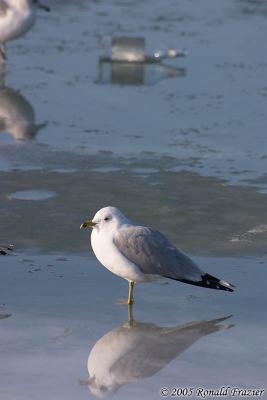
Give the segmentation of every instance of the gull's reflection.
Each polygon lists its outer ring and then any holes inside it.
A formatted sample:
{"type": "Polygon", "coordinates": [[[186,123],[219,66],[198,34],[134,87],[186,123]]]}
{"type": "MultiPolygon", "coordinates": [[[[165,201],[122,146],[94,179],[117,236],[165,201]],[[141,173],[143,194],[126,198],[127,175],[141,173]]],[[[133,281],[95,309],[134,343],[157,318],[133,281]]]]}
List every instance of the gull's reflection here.
{"type": "Polygon", "coordinates": [[[35,124],[35,114],[34,110],[32,106],[26,98],[18,91],[8,87],[2,86],[0,89],[0,132],[3,131],[7,132],[13,136],[17,140],[24,140],[33,139],[37,134],[39,130],[46,126],[45,122],[44,124],[35,124]]]}
{"type": "Polygon", "coordinates": [[[0,320],[3,319],[9,318],[11,315],[12,314],[0,314],[0,320]]]}
{"type": "Polygon", "coordinates": [[[129,85],[153,85],[164,79],[174,77],[184,77],[186,74],[186,69],[171,66],[160,63],[147,63],[137,62],[133,63],[127,62],[119,62],[103,60],[99,60],[99,72],[98,83],[106,84],[129,85]]]}
{"type": "Polygon", "coordinates": [[[5,68],[5,64],[1,64],[0,62],[0,88],[4,87],[5,83],[5,74],[6,72],[5,68]]]}
{"type": "Polygon", "coordinates": [[[162,327],[149,323],[143,323],[134,321],[130,312],[128,322],[112,330],[99,339],[91,350],[88,359],[88,366],[89,380],[86,382],[92,394],[98,397],[103,397],[111,394],[117,391],[122,385],[152,376],[163,368],[203,336],[232,327],[232,324],[221,324],[231,316],[208,321],[196,321],[172,327],[162,327]]]}

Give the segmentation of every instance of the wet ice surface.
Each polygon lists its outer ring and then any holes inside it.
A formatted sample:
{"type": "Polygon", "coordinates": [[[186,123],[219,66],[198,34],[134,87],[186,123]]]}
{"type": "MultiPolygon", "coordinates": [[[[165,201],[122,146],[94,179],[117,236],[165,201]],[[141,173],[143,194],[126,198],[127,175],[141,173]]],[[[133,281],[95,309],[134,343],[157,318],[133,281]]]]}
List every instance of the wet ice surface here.
{"type": "Polygon", "coordinates": [[[267,218],[266,197],[267,187],[266,164],[266,74],[267,56],[262,47],[266,40],[266,4],[262,1],[183,1],[155,2],[152,10],[150,2],[111,1],[51,1],[51,14],[40,14],[35,28],[27,36],[8,45],[8,61],[0,92],[0,170],[1,244],[15,243],[16,254],[0,255],[0,344],[1,348],[0,397],[6,400],[93,398],[86,386],[78,383],[88,379],[87,358],[93,347],[97,365],[102,351],[106,354],[105,338],[112,343],[112,357],[103,359],[102,392],[109,378],[109,392],[117,379],[120,384],[113,398],[124,399],[157,399],[160,387],[187,386],[217,386],[265,387],[266,332],[265,303],[267,218]],[[101,207],[109,204],[118,206],[135,221],[153,226],[169,236],[177,246],[189,253],[204,269],[237,285],[237,292],[230,294],[173,283],[166,285],[138,285],[134,314],[137,324],[127,332],[127,308],[115,305],[116,300],[126,296],[127,284],[100,267],[88,249],[87,233],[78,231],[80,223],[101,207]],[[120,34],[146,37],[147,53],[169,46],[188,48],[188,58],[168,61],[169,70],[159,65],[144,65],[131,71],[99,65],[99,37],[120,34]],[[208,335],[203,327],[185,331],[188,342],[180,335],[181,325],[194,321],[214,320],[231,314],[231,318],[219,323],[227,326],[208,335]],[[129,357],[114,370],[120,373],[110,377],[105,368],[115,355],[121,340],[129,351],[129,357]],[[173,336],[167,338],[168,353],[154,352],[166,343],[158,337],[165,327],[174,327],[173,336]],[[144,360],[140,342],[151,343],[144,360]],[[14,193],[26,196],[27,201],[9,196],[14,193]],[[133,343],[137,344],[136,361],[133,343]],[[144,369],[135,368],[140,361],[144,369]],[[56,196],[43,199],[48,193],[56,196]]]}
{"type": "Polygon", "coordinates": [[[85,217],[92,217],[99,208],[108,205],[115,205],[122,209],[134,221],[152,226],[162,231],[173,240],[176,245],[191,253],[221,255],[266,254],[267,229],[263,229],[267,220],[266,195],[248,186],[229,186],[225,181],[196,174],[189,171],[172,172],[165,169],[170,160],[163,161],[160,173],[152,171],[153,159],[141,169],[137,160],[129,160],[128,169],[119,170],[119,159],[115,160],[113,170],[104,167],[109,157],[103,154],[101,170],[97,169],[94,162],[97,157],[88,159],[80,157],[76,164],[75,157],[68,164],[70,169],[59,170],[60,156],[53,165],[53,158],[49,163],[49,170],[20,170],[1,172],[1,201],[2,213],[1,218],[2,242],[14,242],[18,248],[36,247],[43,251],[64,251],[76,253],[87,251],[88,242],[78,228],[85,217]],[[41,193],[54,192],[57,195],[41,202],[28,196],[28,201],[9,198],[10,193],[21,192],[29,196],[32,190],[37,187],[41,193]],[[76,165],[76,171],[71,170],[76,165]],[[71,236],[71,249],[69,240],[71,236]]]}
{"type": "MultiPolygon", "coordinates": [[[[51,149],[69,150],[85,154],[106,150],[125,156],[130,153],[139,154],[141,150],[155,153],[159,155],[167,154],[183,160],[194,159],[191,169],[205,175],[226,176],[232,182],[238,182],[264,175],[266,163],[266,136],[264,132],[266,93],[265,79],[266,55],[261,46],[265,36],[265,22],[264,13],[244,14],[242,2],[223,3],[211,1],[206,2],[206,7],[197,7],[194,2],[183,2],[183,6],[178,8],[175,1],[169,3],[168,10],[160,0],[158,6],[151,10],[149,3],[114,2],[86,3],[68,5],[57,2],[52,13],[48,15],[41,15],[34,31],[25,38],[10,45],[7,84],[19,90],[28,102],[34,105],[36,126],[48,122],[47,127],[40,130],[36,138],[38,143],[49,145],[51,149]],[[158,83],[153,86],[130,87],[118,85],[97,85],[100,36],[109,36],[122,31],[125,35],[144,35],[151,49],[172,45],[182,45],[190,50],[190,56],[184,59],[171,60],[170,66],[186,68],[187,74],[182,78],[163,79],[159,76],[158,83]]],[[[7,159],[12,156],[13,147],[3,150],[7,159]]]]}
{"type": "Polygon", "coordinates": [[[33,200],[37,201],[46,200],[50,198],[55,196],[55,193],[49,191],[34,189],[36,190],[28,190],[20,191],[13,193],[12,193],[9,195],[8,196],[9,199],[26,200],[33,200]]]}
{"type": "Polygon", "coordinates": [[[265,382],[266,344],[266,319],[262,317],[262,304],[266,302],[266,258],[214,258],[196,257],[197,261],[209,271],[237,284],[238,288],[234,294],[204,289],[178,283],[162,284],[141,284],[137,286],[134,313],[135,323],[132,328],[127,325],[127,308],[115,304],[118,299],[126,296],[127,284],[96,265],[94,258],[67,255],[63,257],[58,255],[42,256],[34,254],[27,255],[19,253],[4,259],[5,263],[1,265],[1,302],[5,301],[0,313],[13,314],[9,319],[1,321],[1,396],[8,399],[42,399],[49,398],[82,399],[91,398],[88,387],[78,382],[88,380],[87,359],[94,347],[91,357],[91,368],[101,369],[100,381],[103,392],[116,388],[115,398],[139,398],[156,399],[160,388],[173,386],[218,387],[222,385],[264,387],[265,382]],[[196,322],[226,317],[233,314],[228,320],[208,325],[196,322]],[[108,365],[114,366],[109,371],[108,365]]]}

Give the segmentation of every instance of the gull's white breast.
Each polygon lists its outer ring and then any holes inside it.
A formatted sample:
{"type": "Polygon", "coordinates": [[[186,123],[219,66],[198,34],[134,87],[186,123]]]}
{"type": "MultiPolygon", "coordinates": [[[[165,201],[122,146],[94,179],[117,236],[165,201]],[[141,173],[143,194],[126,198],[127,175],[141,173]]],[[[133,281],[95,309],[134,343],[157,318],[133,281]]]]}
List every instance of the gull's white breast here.
{"type": "Polygon", "coordinates": [[[146,280],[145,276],[136,265],[126,258],[117,248],[114,243],[113,238],[113,231],[109,232],[95,229],[93,229],[91,236],[91,244],[94,252],[97,258],[100,262],[103,265],[109,270],[115,274],[127,280],[137,282],[142,282],[146,280]]]}

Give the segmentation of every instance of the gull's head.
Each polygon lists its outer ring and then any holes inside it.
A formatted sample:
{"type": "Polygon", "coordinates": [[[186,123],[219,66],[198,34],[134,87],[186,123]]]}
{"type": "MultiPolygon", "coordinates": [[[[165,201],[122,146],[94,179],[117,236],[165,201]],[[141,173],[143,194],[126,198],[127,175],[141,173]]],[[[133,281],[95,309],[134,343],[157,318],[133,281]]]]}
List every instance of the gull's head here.
{"type": "Polygon", "coordinates": [[[109,206],[103,208],[98,211],[92,219],[88,219],[83,222],[80,227],[80,229],[90,227],[98,230],[103,229],[108,230],[112,230],[121,224],[129,222],[127,218],[118,208],[109,206]]]}

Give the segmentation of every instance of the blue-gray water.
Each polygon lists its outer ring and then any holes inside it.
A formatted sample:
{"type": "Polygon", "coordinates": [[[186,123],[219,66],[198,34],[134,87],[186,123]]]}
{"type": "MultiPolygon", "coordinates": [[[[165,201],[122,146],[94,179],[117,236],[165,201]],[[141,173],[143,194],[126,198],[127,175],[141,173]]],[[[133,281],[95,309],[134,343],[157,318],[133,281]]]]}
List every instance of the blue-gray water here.
{"type": "MultiPolygon", "coordinates": [[[[88,379],[87,358],[93,348],[103,350],[94,344],[106,334],[114,353],[117,343],[135,343],[152,341],[146,353],[136,347],[136,360],[125,344],[128,356],[113,374],[105,374],[105,359],[102,359],[104,380],[120,381],[112,397],[120,399],[158,399],[160,387],[217,387],[221,386],[263,388],[266,383],[266,242],[267,236],[266,179],[266,76],[267,54],[265,50],[267,8],[264,1],[154,1],[153,5],[147,1],[51,1],[51,14],[39,13],[36,25],[28,35],[8,45],[8,58],[0,92],[0,201],[1,219],[0,244],[15,243],[16,253],[0,257],[0,339],[1,353],[0,376],[0,400],[94,398],[84,382],[88,379]],[[129,333],[123,324],[127,321],[127,307],[115,305],[118,299],[126,296],[127,283],[109,273],[100,266],[90,251],[87,233],[78,231],[80,223],[104,205],[117,205],[133,220],[154,226],[166,234],[210,273],[235,283],[238,289],[232,294],[213,291],[176,283],[137,286],[134,314],[137,323],[129,333]],[[147,53],[170,46],[188,49],[188,57],[164,62],[164,66],[149,64],[127,72],[98,64],[101,38],[118,35],[145,36],[147,53]],[[172,356],[153,358],[160,328],[180,326],[193,321],[212,320],[230,315],[233,317],[219,323],[226,327],[209,334],[202,327],[195,335],[186,345],[175,330],[171,340],[166,340],[166,349],[172,356]]],[[[102,381],[102,392],[109,393],[107,381],[102,381]]]]}

